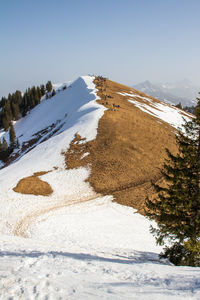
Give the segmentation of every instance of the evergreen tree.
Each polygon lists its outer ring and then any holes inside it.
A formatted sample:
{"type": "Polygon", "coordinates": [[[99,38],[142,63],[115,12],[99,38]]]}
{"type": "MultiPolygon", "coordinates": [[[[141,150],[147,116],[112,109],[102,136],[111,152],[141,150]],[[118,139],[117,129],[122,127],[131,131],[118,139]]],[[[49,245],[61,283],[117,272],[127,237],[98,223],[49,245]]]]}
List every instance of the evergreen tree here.
{"type": "Polygon", "coordinates": [[[49,94],[51,92],[53,87],[51,81],[49,80],[46,85],[46,89],[49,94]]]}
{"type": "Polygon", "coordinates": [[[9,133],[10,140],[10,144],[13,146],[16,141],[16,137],[13,123],[11,121],[9,133]]]}
{"type": "Polygon", "coordinates": [[[4,137],[3,139],[3,143],[0,142],[0,160],[4,161],[5,163],[7,159],[9,155],[9,153],[8,146],[6,141],[4,137]]]}
{"type": "Polygon", "coordinates": [[[183,109],[184,110],[190,113],[194,114],[195,108],[194,106],[187,106],[183,107],[183,109]]]}
{"type": "Polygon", "coordinates": [[[53,87],[52,88],[52,84],[51,81],[48,81],[46,85],[46,89],[49,94],[51,92],[53,87]]]}
{"type": "Polygon", "coordinates": [[[3,136],[2,150],[3,151],[7,151],[8,147],[8,145],[5,138],[3,136]]]}
{"type": "MultiPolygon", "coordinates": [[[[4,113],[6,116],[9,123],[11,122],[9,121],[11,121],[13,117],[10,105],[10,101],[8,99],[5,103],[4,109],[4,113]]],[[[10,97],[11,99],[11,96],[9,93],[10,97]]]]}
{"type": "Polygon", "coordinates": [[[14,120],[19,120],[20,116],[20,112],[19,107],[17,103],[12,102],[11,104],[12,110],[12,112],[14,120]]]}
{"type": "Polygon", "coordinates": [[[42,96],[40,88],[41,87],[37,87],[37,92],[38,98],[39,100],[38,102],[39,104],[42,96]]]}
{"type": "Polygon", "coordinates": [[[56,95],[55,89],[53,89],[52,94],[52,98],[55,94],[56,95]]]}
{"type": "Polygon", "coordinates": [[[9,124],[10,120],[5,112],[4,112],[2,116],[2,124],[6,132],[8,130],[9,126],[9,124]]]}
{"type": "Polygon", "coordinates": [[[22,101],[22,95],[20,91],[18,89],[14,94],[14,99],[15,101],[14,102],[19,105],[21,105],[22,101]]]}
{"type": "Polygon", "coordinates": [[[12,96],[9,92],[8,97],[8,101],[11,102],[12,100],[12,96]]]}
{"type": "Polygon", "coordinates": [[[31,92],[32,106],[33,107],[34,107],[39,104],[40,100],[37,89],[34,87],[36,86],[32,87],[31,92]]]}
{"type": "Polygon", "coordinates": [[[5,103],[7,99],[4,97],[2,97],[0,103],[0,108],[3,108],[5,105],[5,103]]]}
{"type": "Polygon", "coordinates": [[[17,139],[16,143],[16,147],[19,148],[20,148],[20,146],[19,139],[17,139]]]}
{"type": "Polygon", "coordinates": [[[41,95],[44,96],[45,94],[45,88],[43,84],[40,86],[41,95]]]}
{"type": "Polygon", "coordinates": [[[182,105],[180,101],[177,105],[174,106],[181,109],[182,109],[182,105]]]}
{"type": "Polygon", "coordinates": [[[156,237],[157,243],[162,245],[166,240],[170,241],[171,246],[167,246],[161,256],[169,258],[174,264],[181,265],[200,266],[200,98],[198,101],[195,111],[195,118],[191,121],[185,123],[185,133],[179,132],[177,139],[178,152],[175,156],[167,148],[168,159],[165,163],[162,172],[166,185],[152,184],[159,196],[151,201],[148,197],[146,201],[147,211],[146,209],[147,216],[157,222],[158,228],[151,227],[151,231],[156,237]]]}
{"type": "Polygon", "coordinates": [[[31,90],[29,98],[30,108],[31,109],[33,109],[36,105],[35,99],[33,94],[31,90]]]}

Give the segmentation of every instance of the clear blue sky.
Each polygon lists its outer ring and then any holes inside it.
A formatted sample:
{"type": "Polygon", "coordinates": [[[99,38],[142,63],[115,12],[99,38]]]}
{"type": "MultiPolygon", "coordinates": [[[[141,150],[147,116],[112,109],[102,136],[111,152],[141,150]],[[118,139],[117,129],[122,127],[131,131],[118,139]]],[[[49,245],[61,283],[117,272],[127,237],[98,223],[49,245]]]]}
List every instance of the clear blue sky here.
{"type": "Polygon", "coordinates": [[[55,82],[61,82],[72,80],[81,75],[88,74],[101,74],[119,82],[131,85],[147,79],[154,81],[172,81],[187,78],[191,80],[200,87],[200,0],[70,0],[0,0],[0,97],[18,89],[22,90],[31,85],[44,83],[49,79],[55,82]]]}

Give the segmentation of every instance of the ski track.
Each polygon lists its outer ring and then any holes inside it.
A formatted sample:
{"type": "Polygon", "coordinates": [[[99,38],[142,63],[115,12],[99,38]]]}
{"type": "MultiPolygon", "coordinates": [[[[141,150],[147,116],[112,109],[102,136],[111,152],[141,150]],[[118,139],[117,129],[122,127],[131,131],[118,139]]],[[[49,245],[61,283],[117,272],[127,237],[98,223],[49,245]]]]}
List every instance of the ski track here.
{"type": "Polygon", "coordinates": [[[17,224],[14,229],[13,232],[14,235],[19,236],[26,238],[27,236],[27,234],[26,233],[30,225],[31,226],[35,221],[36,223],[37,218],[41,217],[41,216],[59,209],[65,207],[78,204],[85,202],[91,201],[92,200],[97,199],[97,195],[96,197],[89,197],[85,199],[80,200],[76,201],[78,200],[65,201],[53,206],[44,208],[41,210],[36,211],[31,213],[32,214],[27,214],[27,215],[17,222],[17,224]]]}

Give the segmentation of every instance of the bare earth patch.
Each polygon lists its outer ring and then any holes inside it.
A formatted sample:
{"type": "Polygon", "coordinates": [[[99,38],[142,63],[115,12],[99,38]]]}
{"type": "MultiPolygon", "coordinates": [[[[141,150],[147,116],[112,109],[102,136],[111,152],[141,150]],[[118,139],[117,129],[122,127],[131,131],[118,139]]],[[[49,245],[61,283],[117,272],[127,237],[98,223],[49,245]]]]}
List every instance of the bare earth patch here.
{"type": "Polygon", "coordinates": [[[85,138],[81,138],[81,136],[77,133],[76,132],[75,137],[70,144],[70,147],[68,151],[62,153],[65,157],[65,159],[66,169],[70,169],[77,168],[86,164],[87,162],[85,158],[84,160],[84,155],[89,149],[89,147],[87,143],[85,143],[85,138]]]}
{"type": "Polygon", "coordinates": [[[46,196],[50,195],[53,191],[50,185],[46,182],[40,179],[38,176],[41,176],[49,172],[45,171],[40,171],[42,172],[37,172],[33,174],[34,175],[22,179],[18,182],[17,186],[13,188],[14,191],[19,193],[26,194],[39,195],[46,196]]]}

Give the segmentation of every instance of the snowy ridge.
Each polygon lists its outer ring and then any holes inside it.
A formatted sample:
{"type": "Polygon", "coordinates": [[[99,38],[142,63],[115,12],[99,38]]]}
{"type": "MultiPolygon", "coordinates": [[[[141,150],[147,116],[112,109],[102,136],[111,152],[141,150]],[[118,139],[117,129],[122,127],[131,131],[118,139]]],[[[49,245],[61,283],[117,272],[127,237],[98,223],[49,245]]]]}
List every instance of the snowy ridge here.
{"type": "MultiPolygon", "coordinates": [[[[29,140],[38,132],[54,124],[58,121],[63,122],[63,127],[60,132],[65,130],[71,127],[78,121],[79,125],[84,123],[84,115],[89,115],[89,112],[94,110],[98,108],[98,113],[101,109],[102,113],[105,109],[99,105],[95,102],[96,98],[95,89],[93,82],[92,82],[94,78],[87,76],[82,76],[77,79],[69,86],[67,90],[63,90],[58,93],[52,98],[47,100],[43,100],[39,105],[32,109],[30,114],[16,122],[15,125],[16,136],[18,137],[20,144],[25,141],[29,140]],[[87,89],[90,90],[89,94],[87,89]]],[[[91,126],[91,137],[86,137],[90,139],[95,138],[96,131],[97,125],[95,126],[91,126]]],[[[8,133],[1,132],[3,133],[0,135],[5,137],[8,142],[9,138],[8,133]]]]}
{"type": "MultiPolygon", "coordinates": [[[[57,135],[37,146],[15,163],[0,171],[0,177],[1,191],[0,204],[4,207],[0,213],[1,218],[0,231],[3,226],[3,231],[8,233],[13,230],[13,226],[7,226],[9,219],[9,215],[13,210],[13,206],[19,210],[23,210],[20,214],[21,217],[36,208],[38,202],[38,209],[49,209],[54,206],[64,202],[68,199],[75,201],[81,197],[81,199],[94,197],[95,194],[85,181],[89,174],[89,169],[83,168],[66,171],[64,165],[64,156],[60,153],[69,147],[70,143],[77,132],[88,141],[94,139],[96,136],[99,118],[103,115],[105,108],[95,102],[97,98],[93,81],[94,78],[85,76],[78,79],[65,91],[46,101],[44,101],[31,112],[32,113],[16,123],[16,135],[22,140],[28,140],[36,132],[45,128],[50,125],[58,119],[62,119],[63,125],[57,135]],[[54,192],[47,200],[45,196],[24,195],[16,193],[12,190],[19,180],[32,174],[39,171],[49,171],[53,171],[41,177],[45,180],[53,187],[54,192]],[[2,205],[7,198],[7,206],[2,205]],[[37,200],[43,199],[41,203],[37,200]],[[58,170],[53,170],[55,166],[58,170]],[[27,204],[27,208],[23,205],[27,204]]],[[[12,223],[20,216],[16,213],[13,217],[11,213],[12,223]]]]}
{"type": "Polygon", "coordinates": [[[153,236],[149,232],[149,226],[151,222],[131,208],[122,206],[113,202],[112,195],[103,196],[96,194],[87,181],[90,171],[89,167],[65,170],[64,156],[61,154],[63,150],[67,150],[76,133],[88,141],[96,138],[98,123],[106,108],[96,102],[97,96],[97,91],[93,82],[94,77],[82,76],[74,82],[65,90],[59,92],[51,99],[42,101],[28,116],[15,123],[16,133],[22,143],[28,141],[39,131],[43,130],[59,120],[58,131],[46,141],[40,143],[16,162],[0,171],[0,299],[92,299],[168,299],[200,299],[200,289],[199,268],[175,267],[165,260],[160,260],[158,254],[162,249],[155,244],[153,236]],[[53,192],[49,197],[20,194],[14,192],[13,188],[21,178],[29,176],[38,171],[52,171],[40,177],[51,185],[53,192]]]}

